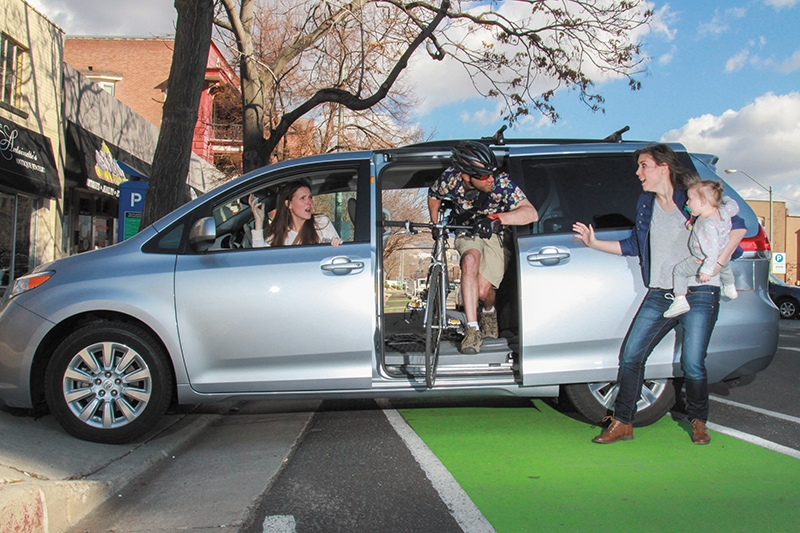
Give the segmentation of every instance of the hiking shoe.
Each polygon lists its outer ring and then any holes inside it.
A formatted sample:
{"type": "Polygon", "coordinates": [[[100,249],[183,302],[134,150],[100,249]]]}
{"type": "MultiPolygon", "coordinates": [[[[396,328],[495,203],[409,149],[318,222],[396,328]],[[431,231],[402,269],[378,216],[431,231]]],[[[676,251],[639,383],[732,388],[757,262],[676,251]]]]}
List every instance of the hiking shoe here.
{"type": "Polygon", "coordinates": [[[663,317],[668,318],[673,318],[683,314],[690,310],[690,305],[687,300],[685,296],[675,296],[673,302],[667,310],[663,313],[663,317]]]}
{"type": "Polygon", "coordinates": [[[480,330],[473,329],[472,327],[467,326],[465,335],[461,344],[461,353],[466,354],[475,354],[479,353],[482,342],[482,338],[480,330]]]}
{"type": "Polygon", "coordinates": [[[732,300],[737,298],[738,294],[736,288],[734,284],[728,285],[723,285],[721,289],[721,296],[732,300]]]}
{"type": "Polygon", "coordinates": [[[482,338],[498,338],[499,332],[497,314],[496,312],[482,312],[479,319],[480,330],[482,338]]]}

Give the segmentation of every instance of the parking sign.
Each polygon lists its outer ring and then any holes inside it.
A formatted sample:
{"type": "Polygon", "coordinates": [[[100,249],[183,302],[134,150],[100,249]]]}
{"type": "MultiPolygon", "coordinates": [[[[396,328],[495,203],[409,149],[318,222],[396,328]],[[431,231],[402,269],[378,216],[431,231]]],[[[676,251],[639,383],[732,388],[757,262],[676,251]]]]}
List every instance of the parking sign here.
{"type": "Polygon", "coordinates": [[[771,263],[771,272],[774,274],[786,274],[786,257],[784,253],[773,253],[771,263]]]}

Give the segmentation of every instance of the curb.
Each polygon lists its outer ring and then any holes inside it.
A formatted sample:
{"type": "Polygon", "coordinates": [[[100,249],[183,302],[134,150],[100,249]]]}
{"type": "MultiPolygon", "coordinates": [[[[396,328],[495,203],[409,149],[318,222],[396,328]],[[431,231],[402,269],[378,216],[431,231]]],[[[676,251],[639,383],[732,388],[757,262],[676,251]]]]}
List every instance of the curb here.
{"type": "Polygon", "coordinates": [[[165,459],[172,457],[182,447],[193,440],[210,425],[222,418],[222,414],[196,415],[188,414],[167,427],[142,445],[83,479],[46,481],[36,479],[0,485],[0,533],[61,533],[74,526],[83,518],[100,506],[131,481],[165,459]]]}

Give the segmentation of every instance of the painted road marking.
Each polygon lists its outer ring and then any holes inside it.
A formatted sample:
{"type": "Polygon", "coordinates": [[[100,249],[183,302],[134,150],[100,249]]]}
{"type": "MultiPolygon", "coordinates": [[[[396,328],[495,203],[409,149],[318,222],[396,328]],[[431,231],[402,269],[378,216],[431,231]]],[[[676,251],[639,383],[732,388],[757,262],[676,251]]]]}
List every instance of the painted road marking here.
{"type": "Polygon", "coordinates": [[[709,398],[720,403],[748,410],[776,418],[788,421],[796,424],[800,424],[800,418],[752,406],[725,399],[714,395],[710,395],[709,398]]]}
{"type": "Polygon", "coordinates": [[[772,442],[762,438],[733,429],[722,426],[709,422],[706,426],[712,430],[767,449],[792,457],[796,459],[800,459],[800,451],[772,442]]]}
{"type": "MultiPolygon", "coordinates": [[[[782,346],[778,348],[782,350],[784,350],[795,351],[800,352],[800,348],[794,347],[786,347],[782,346]]],[[[793,335],[792,337],[794,337],[793,335]]]]}
{"type": "Polygon", "coordinates": [[[290,515],[274,515],[265,517],[263,524],[263,533],[296,533],[296,522],[294,516],[290,515]]]}
{"type": "Polygon", "coordinates": [[[404,442],[423,470],[459,525],[465,533],[496,533],[494,529],[451,474],[397,411],[392,408],[390,402],[385,399],[377,399],[377,403],[396,432],[404,442]]]}

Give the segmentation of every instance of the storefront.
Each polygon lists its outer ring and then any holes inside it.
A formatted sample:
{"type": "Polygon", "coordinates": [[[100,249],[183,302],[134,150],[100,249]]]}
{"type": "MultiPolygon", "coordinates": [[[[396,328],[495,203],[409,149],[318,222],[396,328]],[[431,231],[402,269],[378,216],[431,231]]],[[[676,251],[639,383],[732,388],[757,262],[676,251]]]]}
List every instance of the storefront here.
{"type": "Polygon", "coordinates": [[[61,187],[51,142],[49,138],[0,117],[0,289],[4,288],[14,279],[36,266],[37,258],[42,255],[37,249],[38,213],[44,204],[61,198],[61,187]]]}
{"type": "Polygon", "coordinates": [[[78,253],[107,246],[117,242],[117,236],[119,189],[120,184],[130,179],[138,179],[151,173],[151,165],[90,132],[73,122],[67,122],[65,146],[66,150],[65,173],[67,188],[65,202],[69,207],[70,253],[78,253]]]}

